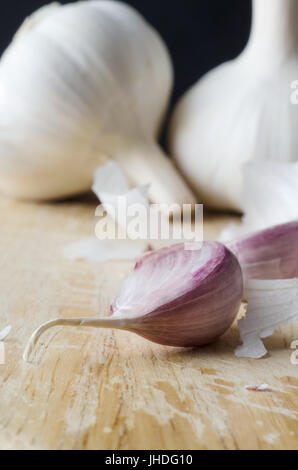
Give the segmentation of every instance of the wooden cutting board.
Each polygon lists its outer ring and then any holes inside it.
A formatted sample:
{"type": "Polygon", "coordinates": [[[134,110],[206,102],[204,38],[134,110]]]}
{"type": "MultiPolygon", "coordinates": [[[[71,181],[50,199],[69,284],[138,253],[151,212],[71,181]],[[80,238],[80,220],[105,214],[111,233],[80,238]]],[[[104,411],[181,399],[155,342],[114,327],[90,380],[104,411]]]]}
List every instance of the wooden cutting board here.
{"type": "MultiPolygon", "coordinates": [[[[11,323],[12,331],[5,344],[6,362],[0,366],[0,448],[5,449],[271,449],[298,449],[298,366],[292,365],[290,343],[298,338],[298,325],[281,328],[265,343],[271,353],[262,360],[237,359],[233,352],[240,340],[236,325],[217,343],[204,348],[186,350],[155,345],[130,333],[108,330],[54,328],[44,335],[35,352],[33,364],[25,364],[22,359],[22,352],[29,335],[43,321],[60,316],[105,315],[109,300],[133,265],[131,262],[110,262],[102,265],[64,259],[61,252],[65,244],[93,234],[96,221],[94,214],[96,201],[90,197],[59,203],[37,205],[12,201],[2,198],[0,202],[0,330],[11,323]],[[245,390],[245,384],[259,385],[263,383],[269,384],[273,392],[259,393],[245,390]]],[[[230,217],[205,214],[205,238],[214,239],[230,217]]]]}

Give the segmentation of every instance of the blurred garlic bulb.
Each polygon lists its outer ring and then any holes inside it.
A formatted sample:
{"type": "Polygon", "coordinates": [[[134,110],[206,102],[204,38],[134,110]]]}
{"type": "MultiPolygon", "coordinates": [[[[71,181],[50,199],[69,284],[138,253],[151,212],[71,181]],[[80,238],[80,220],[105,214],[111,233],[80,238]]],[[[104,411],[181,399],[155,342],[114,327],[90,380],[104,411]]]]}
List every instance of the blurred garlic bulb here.
{"type": "Polygon", "coordinates": [[[298,159],[298,107],[291,103],[291,92],[295,99],[295,91],[291,90],[291,85],[297,77],[298,63],[298,0],[253,0],[253,22],[251,36],[247,46],[242,54],[235,60],[224,64],[209,73],[182,98],[175,112],[171,126],[170,141],[171,150],[179,167],[191,185],[200,196],[202,202],[216,208],[242,210],[241,194],[242,188],[242,167],[244,163],[253,160],[294,161],[298,159]]]}
{"type": "Polygon", "coordinates": [[[172,164],[155,142],[167,105],[172,85],[172,66],[165,45],[154,29],[132,8],[120,2],[98,0],[65,5],[53,4],[39,10],[27,19],[2,57],[0,67],[0,189],[10,196],[25,198],[42,199],[63,197],[91,189],[94,169],[111,157],[116,160],[132,183],[140,185],[151,183],[149,196],[155,202],[194,202],[194,197],[172,164]]]}

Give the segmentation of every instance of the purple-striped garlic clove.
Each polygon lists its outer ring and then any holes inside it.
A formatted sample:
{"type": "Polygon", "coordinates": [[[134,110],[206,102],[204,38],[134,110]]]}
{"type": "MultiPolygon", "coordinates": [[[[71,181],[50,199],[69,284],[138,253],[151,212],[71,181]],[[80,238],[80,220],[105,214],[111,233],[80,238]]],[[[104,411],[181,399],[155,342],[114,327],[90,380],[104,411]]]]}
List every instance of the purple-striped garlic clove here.
{"type": "Polygon", "coordinates": [[[200,346],[213,342],[226,332],[233,322],[238,312],[243,294],[243,284],[241,268],[235,255],[225,246],[217,242],[204,242],[199,244],[180,244],[148,253],[138,260],[134,270],[123,283],[110,308],[111,316],[104,318],[88,318],[58,319],[48,322],[37,329],[31,337],[24,353],[24,359],[27,360],[34,345],[42,333],[52,326],[61,325],[86,326],[124,329],[135,333],[159,344],[182,347],[200,346]]]}
{"type": "Polygon", "coordinates": [[[241,269],[235,257],[225,246],[215,242],[204,242],[192,250],[186,250],[184,243],[150,253],[142,257],[136,265],[135,270],[124,282],[112,305],[112,314],[123,315],[129,311],[128,329],[154,342],[166,345],[187,347],[207,344],[217,339],[230,327],[238,312],[242,295],[242,278],[241,269]]]}

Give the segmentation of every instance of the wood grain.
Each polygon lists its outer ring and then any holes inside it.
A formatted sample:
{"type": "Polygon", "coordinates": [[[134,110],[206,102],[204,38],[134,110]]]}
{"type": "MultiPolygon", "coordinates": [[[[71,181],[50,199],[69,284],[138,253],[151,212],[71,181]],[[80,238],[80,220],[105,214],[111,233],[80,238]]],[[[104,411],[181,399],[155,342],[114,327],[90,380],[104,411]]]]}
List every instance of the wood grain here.
{"type": "MultiPolygon", "coordinates": [[[[59,316],[104,315],[107,311],[109,300],[132,266],[132,262],[111,262],[102,265],[64,259],[61,253],[65,244],[93,234],[96,221],[94,214],[96,203],[91,197],[51,204],[34,204],[11,201],[3,198],[0,202],[0,241],[1,245],[0,266],[0,329],[11,323],[13,330],[6,343],[6,363],[0,366],[0,448],[9,449],[298,449],[298,367],[290,363],[290,343],[298,337],[298,324],[280,329],[265,343],[271,354],[259,361],[235,358],[233,350],[239,343],[239,334],[235,325],[218,343],[203,348],[186,350],[158,346],[132,334],[120,331],[67,328],[55,328],[44,335],[35,352],[33,364],[25,364],[22,360],[23,349],[31,331],[43,321],[59,316]],[[273,392],[259,393],[245,390],[244,385],[268,383],[273,392]]],[[[230,218],[226,216],[205,214],[205,238],[213,239],[230,218]]]]}

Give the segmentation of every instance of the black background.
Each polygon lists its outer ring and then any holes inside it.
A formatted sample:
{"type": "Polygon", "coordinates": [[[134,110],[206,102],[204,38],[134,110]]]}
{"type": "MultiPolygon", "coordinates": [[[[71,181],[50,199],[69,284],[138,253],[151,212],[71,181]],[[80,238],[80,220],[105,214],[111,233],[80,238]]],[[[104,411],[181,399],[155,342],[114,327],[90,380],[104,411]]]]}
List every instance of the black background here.
{"type": "MultiPolygon", "coordinates": [[[[127,0],[127,2],[139,10],[145,17],[160,33],[166,41],[174,62],[175,72],[175,88],[173,98],[173,102],[191,85],[200,77],[215,66],[238,55],[246,44],[249,33],[251,21],[251,0],[127,0]]],[[[51,2],[40,0],[0,0],[0,54],[9,43],[14,33],[24,18],[39,7],[51,2]]],[[[71,3],[66,0],[59,3],[71,3]]]]}

